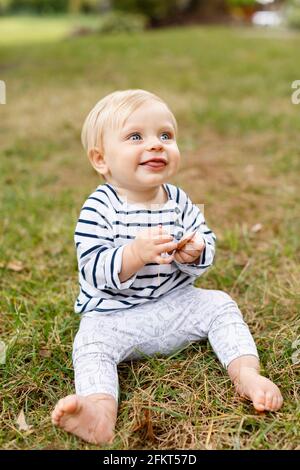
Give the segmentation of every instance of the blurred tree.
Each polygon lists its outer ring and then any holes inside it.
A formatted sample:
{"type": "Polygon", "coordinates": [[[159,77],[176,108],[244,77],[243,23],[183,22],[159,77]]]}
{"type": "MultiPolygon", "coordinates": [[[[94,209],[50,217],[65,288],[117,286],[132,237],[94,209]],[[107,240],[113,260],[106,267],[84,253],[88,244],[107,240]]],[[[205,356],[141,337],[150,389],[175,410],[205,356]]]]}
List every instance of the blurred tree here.
{"type": "Polygon", "coordinates": [[[81,11],[82,7],[82,0],[69,0],[68,10],[72,13],[77,13],[81,11]]]}
{"type": "Polygon", "coordinates": [[[255,11],[259,9],[260,5],[259,4],[256,0],[227,0],[227,3],[229,7],[231,14],[233,18],[234,19],[238,21],[250,23],[253,15],[255,11]]]}
{"type": "Polygon", "coordinates": [[[234,7],[255,6],[258,2],[255,0],[227,0],[227,2],[230,6],[234,7]]]}
{"type": "Polygon", "coordinates": [[[228,18],[229,9],[226,0],[212,0],[208,1],[204,0],[191,0],[187,6],[186,12],[192,20],[193,16],[196,22],[207,21],[207,22],[214,21],[222,20],[228,18]]]}
{"type": "Polygon", "coordinates": [[[108,11],[111,10],[111,1],[109,0],[69,0],[69,11],[74,13],[83,12],[98,12],[103,13],[108,11]]]}
{"type": "Polygon", "coordinates": [[[162,1],[158,0],[110,0],[114,9],[135,13],[140,13],[146,15],[150,20],[152,26],[156,26],[166,24],[180,23],[206,21],[220,17],[225,17],[228,13],[227,3],[226,0],[166,0],[162,1]]]}
{"type": "Polygon", "coordinates": [[[9,3],[8,11],[13,12],[23,12],[48,13],[52,13],[65,12],[68,10],[68,6],[69,0],[11,0],[9,3]]]}
{"type": "MultiPolygon", "coordinates": [[[[227,21],[239,12],[243,15],[260,7],[256,0],[145,0],[0,0],[0,13],[25,11],[30,12],[44,13],[63,12],[69,11],[73,13],[84,12],[94,12],[105,13],[111,11],[122,11],[126,13],[141,14],[148,18],[150,26],[159,26],[177,24],[227,21]]],[[[291,4],[296,12],[298,6],[298,0],[289,0],[287,3],[291,4]]],[[[277,3],[283,3],[285,0],[277,0],[277,3]]]]}
{"type": "Polygon", "coordinates": [[[7,11],[10,4],[11,0],[0,0],[0,15],[4,14],[7,11]]]}
{"type": "Polygon", "coordinates": [[[36,13],[47,13],[66,12],[68,11],[72,13],[87,12],[104,12],[109,10],[111,6],[111,0],[0,0],[0,14],[7,13],[21,12],[36,13]]]}
{"type": "Polygon", "coordinates": [[[290,27],[300,29],[300,0],[290,0],[287,2],[287,6],[285,12],[287,23],[290,27]]]}
{"type": "Polygon", "coordinates": [[[112,4],[113,8],[118,10],[127,12],[144,14],[146,16],[154,23],[172,14],[177,8],[177,0],[167,0],[163,1],[155,0],[112,0],[112,4]]]}

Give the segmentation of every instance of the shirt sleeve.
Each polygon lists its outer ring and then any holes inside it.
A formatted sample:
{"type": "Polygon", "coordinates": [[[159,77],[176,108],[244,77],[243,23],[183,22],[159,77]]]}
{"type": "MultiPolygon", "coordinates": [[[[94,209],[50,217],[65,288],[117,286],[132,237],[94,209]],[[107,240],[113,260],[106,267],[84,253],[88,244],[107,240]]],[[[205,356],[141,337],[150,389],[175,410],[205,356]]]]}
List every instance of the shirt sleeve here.
{"type": "Polygon", "coordinates": [[[203,214],[197,205],[193,204],[189,197],[186,194],[186,201],[182,216],[182,219],[185,233],[196,231],[196,236],[200,236],[204,239],[205,246],[200,256],[199,262],[193,263],[180,263],[174,260],[175,263],[182,272],[198,277],[206,272],[212,264],[214,259],[216,236],[207,225],[203,214]]]}
{"type": "Polygon", "coordinates": [[[122,268],[122,258],[125,245],[119,247],[115,247],[110,214],[111,208],[101,200],[102,204],[97,203],[94,198],[89,198],[81,210],[79,218],[76,226],[74,239],[77,253],[78,268],[85,281],[93,287],[101,290],[106,288],[110,288],[120,290],[129,288],[133,283],[136,278],[137,273],[124,282],[120,282],[119,275],[122,268]]]}

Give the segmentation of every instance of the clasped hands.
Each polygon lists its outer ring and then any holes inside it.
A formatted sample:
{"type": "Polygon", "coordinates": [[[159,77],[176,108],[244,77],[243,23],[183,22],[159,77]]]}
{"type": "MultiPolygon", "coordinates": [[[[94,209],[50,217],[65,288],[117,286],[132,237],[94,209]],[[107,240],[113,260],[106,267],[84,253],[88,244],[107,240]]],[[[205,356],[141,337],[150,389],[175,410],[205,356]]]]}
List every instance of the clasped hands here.
{"type": "Polygon", "coordinates": [[[173,251],[174,257],[175,260],[180,263],[194,263],[199,261],[199,258],[205,247],[205,243],[202,237],[196,232],[191,232],[193,233],[188,233],[179,240],[176,250],[173,251]]]}
{"type": "Polygon", "coordinates": [[[165,230],[164,230],[161,225],[158,226],[139,231],[132,245],[132,249],[136,257],[140,259],[143,264],[152,263],[165,264],[169,264],[174,260],[180,263],[197,263],[201,254],[205,247],[205,243],[201,235],[196,232],[187,233],[181,240],[177,241],[165,230]]]}

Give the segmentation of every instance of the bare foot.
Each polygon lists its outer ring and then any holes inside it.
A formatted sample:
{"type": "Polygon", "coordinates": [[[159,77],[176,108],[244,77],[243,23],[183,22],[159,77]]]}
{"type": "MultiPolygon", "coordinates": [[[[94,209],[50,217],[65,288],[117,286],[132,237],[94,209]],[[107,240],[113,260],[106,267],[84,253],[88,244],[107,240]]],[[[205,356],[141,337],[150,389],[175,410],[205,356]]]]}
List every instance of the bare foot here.
{"type": "Polygon", "coordinates": [[[114,438],[114,431],[117,414],[117,404],[115,400],[112,396],[105,394],[95,394],[87,396],[70,395],[58,401],[51,415],[52,423],[90,443],[97,444],[101,444],[112,443],[114,438]]]}
{"type": "Polygon", "coordinates": [[[276,411],[282,406],[283,400],[281,393],[277,386],[270,380],[260,375],[256,368],[242,366],[239,370],[238,374],[234,381],[237,390],[240,395],[251,400],[254,406],[257,411],[262,411],[266,410],[271,411],[276,411]]]}

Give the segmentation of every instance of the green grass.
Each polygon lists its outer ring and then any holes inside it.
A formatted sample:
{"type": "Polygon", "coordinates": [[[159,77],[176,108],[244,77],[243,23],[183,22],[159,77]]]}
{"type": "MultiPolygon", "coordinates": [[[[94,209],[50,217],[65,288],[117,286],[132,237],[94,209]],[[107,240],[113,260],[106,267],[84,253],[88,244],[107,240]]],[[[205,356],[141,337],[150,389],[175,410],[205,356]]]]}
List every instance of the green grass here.
{"type": "Polygon", "coordinates": [[[93,28],[99,24],[99,17],[91,15],[67,15],[33,16],[21,15],[17,17],[11,16],[0,17],[0,32],[1,30],[0,43],[1,46],[11,46],[19,44],[26,44],[28,45],[36,43],[54,42],[65,38],[78,28],[82,27],[93,28]]]}
{"type": "MultiPolygon", "coordinates": [[[[1,310],[0,324],[1,338],[8,346],[7,361],[1,367],[1,415],[0,446],[4,449],[84,449],[95,448],[53,427],[50,421],[50,413],[57,400],[74,391],[71,358],[72,342],[80,321],[72,309],[78,290],[73,234],[81,204],[100,181],[89,166],[80,144],[80,130],[86,114],[101,96],[116,89],[140,87],[157,93],[169,103],[178,118],[182,166],[173,182],[186,190],[195,203],[205,204],[205,218],[218,236],[217,254],[214,267],[196,282],[199,287],[225,290],[237,301],[254,336],[261,358],[262,370],[280,386],[285,400],[283,408],[277,413],[257,414],[249,403],[238,398],[227,376],[208,344],[196,344],[169,358],[157,358],[119,365],[121,400],[114,449],[295,449],[299,444],[299,365],[292,363],[292,342],[299,337],[300,292],[299,287],[299,156],[300,106],[291,105],[291,83],[299,77],[297,60],[300,44],[300,36],[282,31],[277,33],[238,29],[210,28],[170,29],[131,35],[95,36],[61,40],[62,23],[53,21],[50,33],[40,23],[43,38],[26,43],[22,32],[10,41],[0,43],[0,79],[7,83],[7,105],[0,105],[0,182],[3,189],[0,232],[1,310]],[[27,432],[17,430],[16,419],[22,408],[32,429],[27,432]],[[11,270],[9,262],[22,262],[22,271],[11,270]],[[251,229],[257,222],[263,225],[257,233],[251,229]]],[[[1,19],[0,24],[20,31],[22,20],[1,19]]]]}

